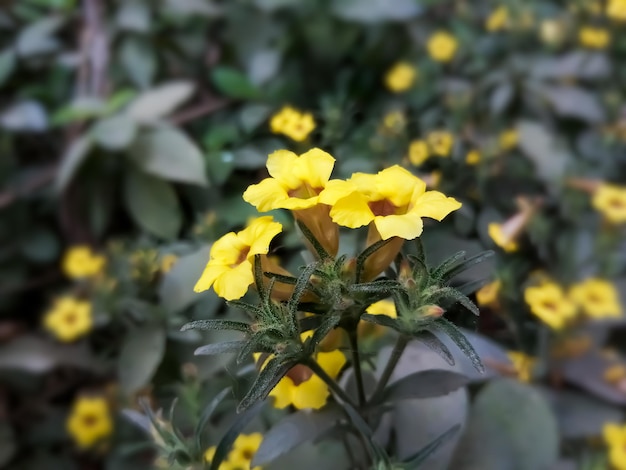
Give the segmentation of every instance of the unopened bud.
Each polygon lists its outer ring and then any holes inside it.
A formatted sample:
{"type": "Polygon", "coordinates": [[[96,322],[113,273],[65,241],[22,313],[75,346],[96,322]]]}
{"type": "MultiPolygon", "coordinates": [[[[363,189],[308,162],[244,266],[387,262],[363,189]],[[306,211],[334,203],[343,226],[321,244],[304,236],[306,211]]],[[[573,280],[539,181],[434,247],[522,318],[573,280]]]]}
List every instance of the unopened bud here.
{"type": "Polygon", "coordinates": [[[198,369],[196,365],[188,362],[183,364],[181,370],[182,368],[182,374],[184,378],[189,379],[196,379],[198,376],[198,369]]]}
{"type": "Polygon", "coordinates": [[[427,305],[420,308],[419,311],[420,315],[426,317],[441,317],[445,312],[445,310],[441,307],[437,305],[431,304],[433,305],[427,305]]]}

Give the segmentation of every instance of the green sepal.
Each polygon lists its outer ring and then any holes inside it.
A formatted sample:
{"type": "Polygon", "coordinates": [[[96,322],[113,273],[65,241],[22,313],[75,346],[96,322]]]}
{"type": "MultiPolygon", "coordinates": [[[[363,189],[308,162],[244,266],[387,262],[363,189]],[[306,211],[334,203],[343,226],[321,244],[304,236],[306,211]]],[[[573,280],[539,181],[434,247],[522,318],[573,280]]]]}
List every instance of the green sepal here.
{"type": "Polygon", "coordinates": [[[431,326],[445,333],[459,348],[470,360],[475,369],[484,374],[485,368],[478,354],[472,345],[463,334],[455,325],[444,318],[440,318],[435,322],[433,322],[431,326]]]}
{"type": "Polygon", "coordinates": [[[304,267],[304,268],[298,277],[291,296],[288,302],[288,310],[291,314],[295,315],[298,310],[298,305],[301,298],[309,284],[310,277],[317,268],[319,263],[315,262],[304,267]]]}
{"type": "Polygon", "coordinates": [[[182,326],[180,331],[187,331],[192,329],[205,330],[232,330],[246,332],[250,332],[250,324],[245,322],[240,321],[217,319],[207,319],[205,320],[199,320],[190,322],[182,326]]]}

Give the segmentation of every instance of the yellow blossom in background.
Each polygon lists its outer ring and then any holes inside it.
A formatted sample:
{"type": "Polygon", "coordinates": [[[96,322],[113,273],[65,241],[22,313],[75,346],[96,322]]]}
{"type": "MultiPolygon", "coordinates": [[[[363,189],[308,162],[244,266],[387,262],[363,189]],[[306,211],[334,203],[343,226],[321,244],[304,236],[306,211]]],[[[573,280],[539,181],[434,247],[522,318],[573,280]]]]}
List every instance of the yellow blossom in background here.
{"type": "Polygon", "coordinates": [[[373,223],[383,240],[395,237],[406,239],[414,239],[422,233],[423,226],[422,217],[428,217],[440,221],[451,212],[462,206],[458,201],[437,191],[427,191],[425,182],[397,164],[376,174],[355,173],[349,180],[331,180],[319,196],[321,201],[332,206],[330,213],[333,221],[339,225],[351,228],[356,228],[373,223]]]}
{"type": "Polygon", "coordinates": [[[606,15],[610,18],[619,21],[626,21],[626,0],[608,0],[606,8],[606,15]]]}
{"type": "Polygon", "coordinates": [[[385,74],[385,86],[391,91],[395,93],[401,93],[411,88],[417,78],[418,74],[417,69],[411,64],[407,62],[398,62],[385,74]]]}
{"type": "Polygon", "coordinates": [[[495,280],[479,289],[476,293],[476,300],[479,306],[485,306],[483,307],[493,306],[498,303],[499,295],[502,284],[500,280],[495,280]]]}
{"type": "Polygon", "coordinates": [[[284,106],[279,112],[273,115],[270,121],[270,128],[273,133],[278,134],[283,134],[295,141],[300,142],[304,141],[315,128],[316,124],[312,114],[301,112],[289,106],[284,106]]]}
{"type": "Polygon", "coordinates": [[[556,20],[546,19],[541,22],[540,29],[540,37],[542,41],[546,44],[551,45],[559,44],[563,40],[565,36],[565,29],[562,21],[556,20]]]}
{"type": "Polygon", "coordinates": [[[570,298],[581,307],[586,316],[597,319],[611,317],[617,317],[621,316],[622,311],[617,291],[613,283],[600,279],[592,278],[571,287],[570,292],[570,298]]]}
{"type": "Polygon", "coordinates": [[[62,262],[62,269],[65,275],[72,279],[77,279],[93,277],[99,274],[103,271],[106,264],[106,258],[93,252],[89,246],[83,245],[69,247],[64,256],[62,262]]]}
{"type": "Polygon", "coordinates": [[[524,296],[525,302],[529,305],[531,312],[546,324],[555,330],[559,330],[565,327],[576,315],[576,306],[566,295],[562,288],[558,285],[550,281],[539,286],[529,287],[524,291],[524,296]]]}
{"type": "Polygon", "coordinates": [[[406,116],[402,111],[396,110],[387,113],[383,118],[383,126],[385,130],[393,133],[394,134],[398,134],[403,131],[406,125],[406,116]]]}
{"type": "Polygon", "coordinates": [[[451,61],[454,57],[458,48],[458,42],[454,36],[447,32],[443,31],[437,31],[429,39],[427,43],[427,49],[431,58],[436,61],[445,63],[451,61]]]}
{"type": "Polygon", "coordinates": [[[508,351],[507,354],[508,357],[511,361],[516,375],[518,379],[522,382],[527,383],[531,381],[533,369],[537,361],[536,359],[531,357],[527,355],[522,352],[516,351],[508,351]]]}
{"type": "Polygon", "coordinates": [[[256,432],[258,433],[244,434],[240,434],[233,444],[233,448],[228,456],[228,462],[233,470],[238,469],[253,470],[261,470],[262,467],[258,466],[254,467],[251,469],[250,464],[261,444],[263,439],[263,434],[256,432]]]}
{"type": "Polygon", "coordinates": [[[79,448],[89,448],[110,436],[113,431],[113,423],[107,401],[104,397],[80,397],[74,403],[67,421],[66,426],[69,433],[79,448]]]}
{"type": "Polygon", "coordinates": [[[161,272],[165,273],[169,272],[176,263],[178,260],[178,256],[174,254],[165,254],[161,259],[160,268],[161,272]]]}
{"type": "Polygon", "coordinates": [[[493,222],[488,225],[488,233],[493,242],[499,247],[502,248],[505,252],[509,253],[517,251],[519,247],[513,236],[509,235],[503,228],[503,224],[493,222]]]}
{"type": "Polygon", "coordinates": [[[603,429],[603,435],[605,443],[608,447],[609,453],[609,461],[614,470],[626,470],[626,425],[622,424],[606,423],[603,429]]]}
{"type": "MultiPolygon", "coordinates": [[[[281,409],[291,405],[298,409],[321,409],[326,403],[330,392],[325,382],[313,373],[311,369],[303,365],[296,365],[283,377],[269,395],[275,398],[274,406],[281,409]]],[[[342,352],[336,350],[328,352],[317,352],[316,359],[321,368],[333,379],[337,378],[346,361],[345,357],[342,352]]]]}
{"type": "Polygon", "coordinates": [[[603,49],[609,45],[610,39],[609,31],[604,28],[596,27],[586,26],[579,29],[579,41],[582,46],[589,48],[598,49],[603,49]]]}
{"type": "Polygon", "coordinates": [[[452,148],[454,144],[454,136],[450,132],[446,131],[433,131],[428,134],[427,139],[428,143],[434,154],[442,157],[446,157],[450,155],[452,148]]]}
{"type": "Polygon", "coordinates": [[[466,156],[465,161],[467,164],[471,166],[476,165],[481,161],[482,157],[481,152],[475,149],[470,151],[469,151],[466,156]]]}
{"type": "Polygon", "coordinates": [[[491,13],[487,18],[485,23],[485,27],[488,32],[494,32],[503,30],[507,28],[509,24],[509,12],[507,6],[501,5],[491,12],[491,13]]]}
{"type": "Polygon", "coordinates": [[[213,245],[210,252],[210,258],[200,278],[194,288],[195,293],[207,290],[212,286],[218,295],[227,300],[239,299],[247,292],[248,288],[254,281],[252,262],[256,254],[266,255],[269,250],[269,244],[276,235],[282,231],[282,225],[274,221],[270,215],[253,220],[248,227],[237,233],[231,232],[218,239],[213,245]]]}
{"type": "Polygon", "coordinates": [[[63,342],[71,342],[85,335],[91,331],[93,327],[92,306],[90,302],[82,300],[69,296],[65,296],[56,300],[50,310],[46,313],[43,321],[44,327],[54,335],[59,340],[63,342]]]}
{"type": "Polygon", "coordinates": [[[519,138],[517,130],[513,129],[509,129],[501,132],[498,139],[498,143],[501,150],[506,151],[512,150],[514,148],[518,145],[519,138]]]}
{"type": "Polygon", "coordinates": [[[600,185],[593,195],[592,200],[593,207],[597,210],[610,222],[614,224],[619,224],[626,223],[626,187],[622,187],[605,183],[600,185]]]}
{"type": "Polygon", "coordinates": [[[623,364],[614,364],[606,369],[604,372],[603,377],[606,382],[612,384],[616,384],[625,380],[626,378],[626,366],[623,364]]]}
{"type": "Polygon", "coordinates": [[[415,166],[419,166],[425,162],[429,158],[430,154],[429,148],[427,143],[423,140],[413,140],[410,144],[408,154],[410,162],[415,166]]]}

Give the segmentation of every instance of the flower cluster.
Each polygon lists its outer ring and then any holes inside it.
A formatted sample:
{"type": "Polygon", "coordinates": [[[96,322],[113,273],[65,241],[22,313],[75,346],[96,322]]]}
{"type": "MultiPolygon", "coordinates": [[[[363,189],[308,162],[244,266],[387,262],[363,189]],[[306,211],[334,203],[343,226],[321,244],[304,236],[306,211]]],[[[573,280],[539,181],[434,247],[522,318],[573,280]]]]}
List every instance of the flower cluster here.
{"type": "Polygon", "coordinates": [[[286,135],[288,137],[297,142],[303,142],[315,128],[316,124],[312,114],[305,112],[301,112],[289,106],[284,106],[279,112],[272,116],[270,123],[270,128],[273,133],[286,135]]]}
{"type": "Polygon", "coordinates": [[[450,132],[443,130],[436,130],[429,133],[425,140],[419,139],[414,140],[410,143],[408,153],[409,160],[413,165],[417,166],[421,165],[432,156],[445,157],[450,157],[454,144],[454,136],[450,132]]]}
{"type": "Polygon", "coordinates": [[[103,271],[106,264],[106,258],[93,252],[90,247],[83,245],[78,245],[70,248],[66,252],[62,261],[62,268],[65,275],[72,279],[77,279],[90,278],[98,275],[103,271]]]}

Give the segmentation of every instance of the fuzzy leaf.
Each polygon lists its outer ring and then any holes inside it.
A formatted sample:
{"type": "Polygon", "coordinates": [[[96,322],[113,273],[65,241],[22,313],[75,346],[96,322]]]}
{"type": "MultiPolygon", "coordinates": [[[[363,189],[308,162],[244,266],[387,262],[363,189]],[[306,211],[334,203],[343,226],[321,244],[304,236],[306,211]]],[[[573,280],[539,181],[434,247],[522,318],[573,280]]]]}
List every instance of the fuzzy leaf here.
{"type": "Polygon", "coordinates": [[[227,341],[218,343],[210,344],[199,347],[194,351],[194,355],[213,355],[227,353],[232,353],[237,352],[248,342],[244,341],[227,341]]]}
{"type": "Polygon", "coordinates": [[[433,327],[445,333],[459,348],[470,360],[475,369],[484,374],[485,369],[478,354],[470,342],[465,337],[461,331],[453,324],[444,318],[441,318],[437,321],[432,323],[433,327]]]}
{"type": "Polygon", "coordinates": [[[366,313],[361,316],[362,320],[379,325],[391,328],[397,331],[402,332],[398,321],[386,315],[374,315],[366,313]]]}
{"type": "Polygon", "coordinates": [[[462,250],[463,251],[459,251],[444,261],[432,272],[432,276],[438,278],[453,268],[460,260],[464,259],[466,255],[466,251],[462,250]]]}
{"type": "Polygon", "coordinates": [[[298,220],[296,222],[298,227],[301,231],[304,236],[311,245],[317,254],[320,259],[328,259],[332,257],[329,254],[319,242],[313,234],[305,224],[298,220]]]}
{"type": "Polygon", "coordinates": [[[457,434],[460,430],[461,426],[457,424],[442,434],[430,443],[421,449],[415,454],[407,459],[403,466],[404,469],[409,470],[419,469],[426,459],[436,451],[439,447],[457,434]]]}
{"type": "Polygon", "coordinates": [[[217,407],[232,390],[229,386],[217,394],[206,407],[202,410],[195,429],[194,434],[196,442],[197,451],[202,452],[205,448],[201,440],[202,434],[206,426],[217,407]]]}
{"type": "Polygon", "coordinates": [[[422,331],[415,335],[415,339],[423,344],[436,353],[446,361],[451,366],[455,365],[455,361],[452,354],[448,348],[439,338],[429,331],[422,331]]]}
{"type": "Polygon", "coordinates": [[[311,343],[316,346],[327,336],[330,331],[334,329],[341,319],[341,313],[336,311],[329,313],[323,318],[320,325],[315,331],[311,339],[311,343]]]}
{"type": "Polygon", "coordinates": [[[448,370],[431,369],[431,370],[418,371],[394,382],[386,388],[384,393],[378,403],[391,402],[408,399],[417,398],[431,398],[445,395],[466,385],[469,381],[467,377],[460,373],[448,370]]]}
{"type": "Polygon", "coordinates": [[[440,274],[442,278],[447,280],[451,279],[462,272],[467,270],[471,267],[482,262],[495,254],[495,252],[491,250],[488,250],[483,252],[476,254],[457,266],[441,272],[440,274]]]}
{"type": "Polygon", "coordinates": [[[390,239],[385,240],[381,240],[373,244],[368,247],[357,257],[356,264],[356,281],[359,282],[361,278],[365,263],[368,258],[377,251],[392,241],[391,237],[390,239]]]}
{"type": "Polygon", "coordinates": [[[285,358],[274,357],[268,361],[263,369],[262,369],[246,395],[241,401],[237,408],[237,412],[239,412],[247,410],[260,401],[265,399],[271,391],[282,378],[297,362],[291,360],[285,361],[285,358]]]}
{"type": "Polygon", "coordinates": [[[386,280],[378,280],[378,281],[356,284],[350,286],[349,288],[350,292],[355,293],[371,293],[390,294],[397,290],[402,288],[400,284],[396,281],[386,280]]]}
{"type": "Polygon", "coordinates": [[[189,322],[181,327],[181,331],[185,331],[193,329],[206,330],[233,330],[245,332],[250,332],[250,326],[248,323],[239,321],[218,319],[208,319],[206,320],[200,320],[189,322]]]}
{"type": "Polygon", "coordinates": [[[288,311],[293,313],[297,312],[299,302],[303,294],[309,283],[310,278],[313,273],[317,267],[318,263],[315,262],[308,265],[304,268],[298,277],[292,294],[288,302],[288,311]]]}
{"type": "Polygon", "coordinates": [[[464,295],[456,289],[451,287],[444,287],[434,292],[432,296],[441,299],[451,299],[460,303],[464,307],[478,317],[481,314],[478,308],[468,297],[464,295]]]}

